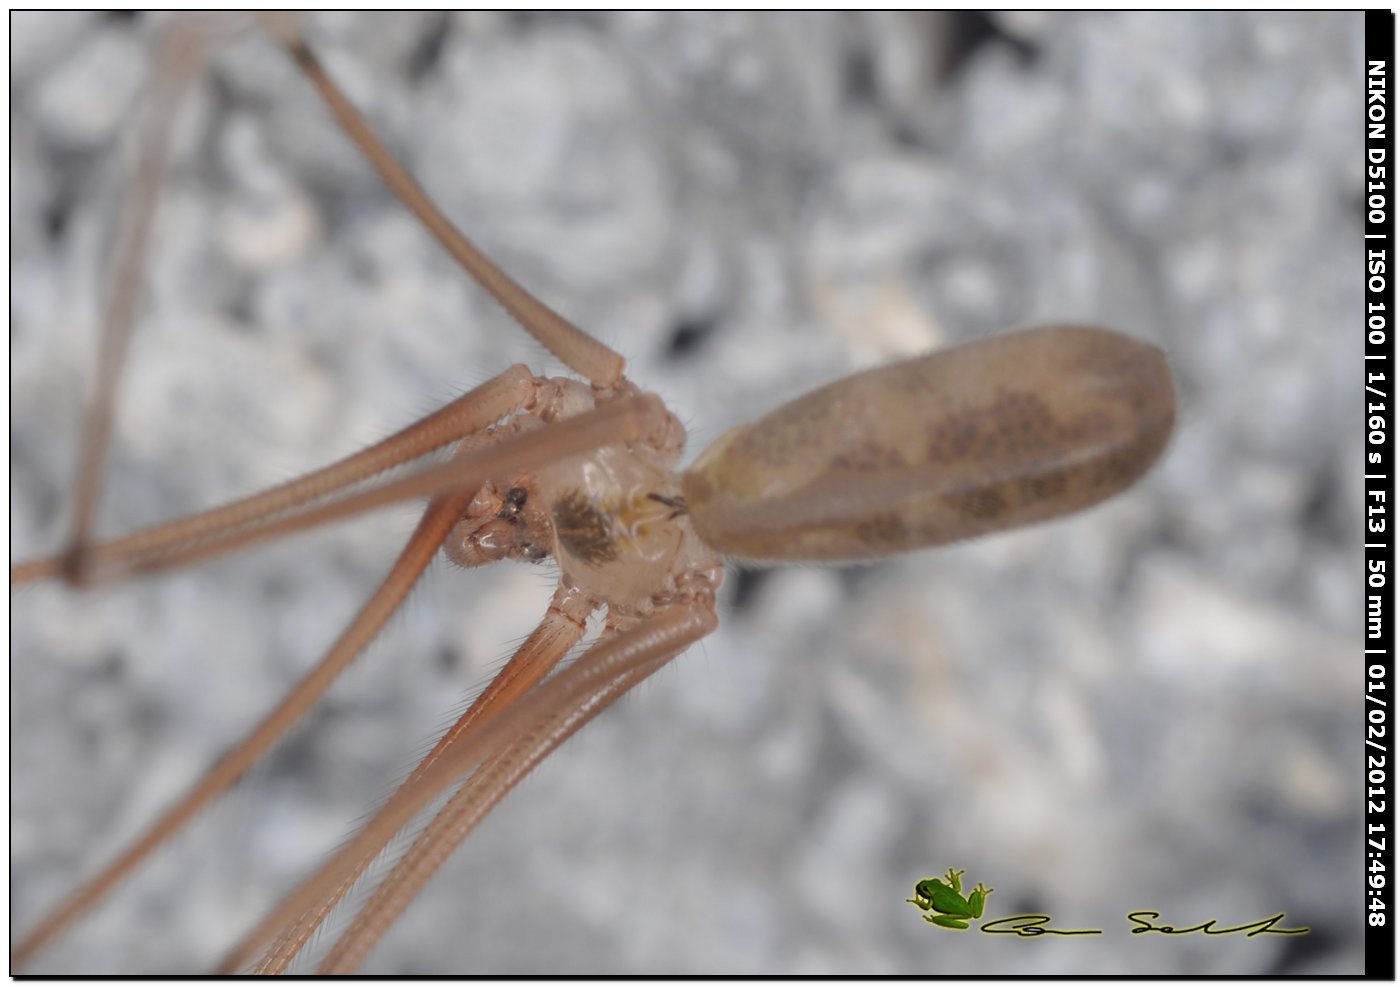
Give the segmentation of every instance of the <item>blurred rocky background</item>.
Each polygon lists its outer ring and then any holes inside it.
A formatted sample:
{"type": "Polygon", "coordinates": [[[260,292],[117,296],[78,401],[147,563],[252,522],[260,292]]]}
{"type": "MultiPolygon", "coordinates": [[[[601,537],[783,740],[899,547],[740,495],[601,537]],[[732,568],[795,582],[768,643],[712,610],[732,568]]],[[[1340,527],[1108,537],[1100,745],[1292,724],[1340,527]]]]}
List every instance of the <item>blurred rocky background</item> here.
{"type": "MultiPolygon", "coordinates": [[[[725,589],[723,628],[575,738],[491,817],[375,952],[369,971],[470,973],[1337,974],[1361,972],[1360,299],[1361,14],[884,14],[310,16],[308,37],[386,139],[459,223],[541,297],[627,355],[634,380],[661,393],[690,427],[694,449],[787,398],[852,370],[1017,325],[1066,320],[1111,324],[1167,350],[1180,388],[1179,431],[1162,464],[1132,492],[1075,519],[869,566],[733,572],[725,589]],[[1019,941],[929,927],[906,902],[915,882],[955,866],[993,887],[988,917],[1035,910],[1100,937],[1019,941]],[[1131,936],[1125,913],[1154,908],[1168,924],[1245,923],[1283,912],[1302,937],[1131,936]]],[[[277,47],[254,31],[222,48],[185,102],[117,427],[100,526],[113,535],[279,481],[372,441],[517,360],[550,367],[386,194],[277,47]]],[[[15,593],[12,629],[11,902],[17,932],[133,836],[314,661],[377,581],[415,520],[408,507],[153,581],[80,596],[46,585],[15,593]]],[[[266,765],[35,965],[34,972],[186,972],[206,968],[306,870],[340,842],[543,612],[553,575],[531,566],[464,574],[443,563],[356,669],[266,765]]],[[[157,21],[139,16],[11,15],[11,544],[16,559],[60,546],[105,272],[157,21]]]]}

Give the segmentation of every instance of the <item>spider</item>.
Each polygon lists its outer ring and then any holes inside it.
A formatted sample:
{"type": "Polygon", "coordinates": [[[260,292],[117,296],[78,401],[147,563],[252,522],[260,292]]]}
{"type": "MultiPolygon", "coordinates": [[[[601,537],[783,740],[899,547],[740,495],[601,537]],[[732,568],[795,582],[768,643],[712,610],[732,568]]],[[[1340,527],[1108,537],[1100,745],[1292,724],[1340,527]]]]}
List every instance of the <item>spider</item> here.
{"type": "MultiPolygon", "coordinates": [[[[665,498],[670,496],[673,501],[671,494],[661,494],[662,499],[654,500],[660,506],[666,508],[665,513],[671,513],[672,510],[676,510],[675,503],[668,503],[665,498]]],[[[501,501],[501,506],[496,508],[498,514],[506,507],[510,506],[510,502],[512,494],[510,488],[503,490],[503,501],[501,501]]],[[[567,504],[567,496],[565,500],[567,504]]]]}

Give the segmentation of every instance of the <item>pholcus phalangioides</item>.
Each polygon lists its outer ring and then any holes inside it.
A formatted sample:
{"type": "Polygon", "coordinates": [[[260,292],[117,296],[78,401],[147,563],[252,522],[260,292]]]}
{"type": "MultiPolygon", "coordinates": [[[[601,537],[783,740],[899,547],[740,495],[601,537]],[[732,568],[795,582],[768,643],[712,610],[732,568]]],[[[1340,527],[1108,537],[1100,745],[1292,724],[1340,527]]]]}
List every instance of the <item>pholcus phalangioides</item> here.
{"type": "MultiPolygon", "coordinates": [[[[199,369],[201,363],[218,363],[223,370],[240,359],[239,333],[272,331],[265,326],[272,311],[281,311],[281,320],[296,323],[308,312],[317,310],[316,319],[325,319],[327,308],[339,316],[322,322],[326,335],[303,352],[283,353],[282,359],[291,364],[311,364],[311,376],[320,369],[318,364],[325,360],[334,363],[338,358],[363,359],[371,366],[405,358],[404,348],[413,349],[406,339],[407,333],[398,329],[404,307],[412,308],[416,303],[430,307],[437,303],[424,301],[422,295],[416,294],[413,286],[396,282],[396,289],[385,289],[382,293],[389,297],[379,298],[373,288],[379,275],[377,265],[398,263],[403,259],[403,253],[416,251],[430,270],[438,270],[438,262],[428,260],[434,248],[412,230],[412,223],[402,216],[390,218],[394,214],[386,211],[382,227],[370,230],[358,226],[364,219],[351,208],[345,214],[333,214],[330,217],[307,213],[305,203],[277,201],[288,194],[284,188],[279,188],[279,178],[263,174],[260,178],[257,157],[263,150],[257,147],[261,137],[238,122],[239,92],[235,84],[216,74],[205,95],[211,104],[203,109],[219,122],[218,137],[211,151],[206,143],[205,152],[227,156],[226,161],[235,162],[229,167],[230,174],[237,174],[254,186],[250,194],[255,202],[266,203],[266,211],[250,208],[244,215],[224,213],[219,216],[226,224],[222,237],[216,237],[214,253],[233,254],[251,268],[247,275],[254,285],[236,283],[229,287],[220,318],[234,327],[226,350],[217,350],[217,342],[206,345],[198,337],[187,339],[192,351],[201,355],[190,359],[185,367],[177,366],[169,371],[179,376],[199,369]],[[344,298],[337,299],[338,292],[347,298],[351,294],[343,287],[327,290],[328,281],[318,279],[330,276],[324,270],[318,270],[316,261],[302,260],[315,253],[307,246],[319,239],[316,227],[329,221],[334,231],[365,235],[358,255],[353,250],[346,261],[352,282],[355,274],[361,274],[360,280],[370,286],[370,296],[395,311],[374,312],[377,316],[367,320],[382,328],[387,320],[395,326],[388,334],[389,349],[380,355],[349,357],[345,355],[351,348],[341,334],[345,324],[353,324],[366,316],[363,307],[354,302],[338,305],[344,298]],[[281,248],[292,258],[292,267],[304,262],[311,268],[298,273],[311,275],[311,288],[294,288],[279,282],[280,273],[264,279],[258,268],[268,259],[258,254],[259,247],[248,240],[276,241],[281,237],[281,248]],[[346,224],[342,231],[333,228],[339,223],[346,224]],[[383,243],[399,244],[398,248],[388,248],[383,243]],[[252,259],[239,251],[251,251],[252,259]]],[[[405,42],[399,54],[414,64],[458,57],[452,64],[461,73],[487,72],[499,81],[502,72],[507,75],[505,90],[519,103],[508,102],[505,108],[492,106],[480,111],[481,118],[477,122],[487,137],[493,133],[508,145],[519,138],[520,108],[538,108],[538,100],[527,87],[513,89],[508,78],[511,68],[523,60],[539,59],[544,65],[557,66],[563,64],[569,79],[590,79],[597,89],[576,86],[573,92],[574,105],[564,107],[578,114],[561,130],[550,127],[558,107],[546,106],[543,110],[546,122],[539,140],[545,145],[539,160],[522,159],[518,154],[496,173],[503,176],[503,184],[497,197],[523,207],[528,196],[522,194],[522,187],[533,195],[555,187],[557,180],[586,173],[576,165],[591,152],[603,160],[598,172],[602,186],[591,185],[587,180],[580,182],[584,190],[578,200],[563,192],[568,201],[564,212],[591,216],[613,188],[608,181],[616,182],[617,188],[625,187],[630,191],[640,190],[636,198],[628,197],[625,202],[643,216],[655,219],[666,214],[664,210],[648,212],[662,197],[656,187],[664,187],[667,182],[683,180],[656,170],[654,161],[641,152],[652,139],[651,131],[626,130],[617,136],[602,134],[590,118],[594,99],[605,100],[617,86],[626,88],[626,79],[634,78],[615,66],[609,70],[592,44],[586,26],[562,25],[535,37],[518,24],[485,22],[456,27],[448,37],[455,40],[457,33],[466,35],[466,41],[460,50],[454,45],[444,54],[442,50],[434,51],[425,38],[431,39],[442,25],[432,22],[418,32],[419,44],[426,44],[425,52],[405,42]],[[473,42],[481,31],[489,36],[493,31],[506,34],[507,56],[493,57],[484,50],[473,50],[473,42]],[[562,144],[569,151],[562,159],[549,157],[562,144]],[[601,198],[589,198],[601,187],[604,191],[601,198]],[[498,132],[505,126],[505,136],[498,132]],[[519,32],[519,37],[512,36],[512,32],[519,32]]],[[[775,264],[765,248],[771,245],[761,236],[750,246],[748,263],[741,277],[731,266],[734,258],[711,246],[707,257],[705,245],[694,249],[700,251],[696,256],[690,256],[678,246],[674,267],[664,262],[668,259],[663,252],[659,261],[655,250],[640,249],[619,234],[606,218],[590,226],[585,220],[575,238],[562,236],[565,245],[560,276],[567,280],[577,274],[582,279],[592,265],[581,260],[611,255],[619,271],[649,274],[663,281],[677,279],[676,268],[703,284],[701,288],[690,288],[702,297],[708,297],[704,289],[705,279],[736,279],[754,296],[750,301],[755,313],[763,311],[764,307],[781,307],[783,292],[788,288],[787,280],[792,273],[775,264]],[[570,263],[579,265],[571,270],[570,263]]],[[[302,551],[280,552],[279,576],[280,587],[263,593],[274,598],[265,601],[264,610],[255,620],[244,619],[242,634],[256,639],[236,641],[244,646],[239,654],[208,658],[221,667],[211,674],[241,676],[240,660],[246,665],[249,653],[260,653],[266,641],[260,638],[298,636],[291,621],[297,619],[290,614],[291,596],[310,593],[309,605],[316,608],[331,608],[325,600],[328,589],[299,585],[299,576],[288,573],[287,563],[302,551]],[[267,606],[280,611],[285,605],[288,615],[268,615],[267,606]]],[[[854,298],[844,296],[841,290],[845,285],[824,283],[820,278],[813,282],[811,297],[805,300],[813,309],[824,309],[834,321],[863,316],[892,323],[906,332],[931,332],[928,323],[920,323],[912,313],[918,310],[910,297],[907,285],[902,285],[897,277],[874,286],[869,291],[854,291],[854,298]]],[[[779,140],[771,158],[759,155],[759,161],[771,167],[771,173],[744,167],[755,152],[752,142],[756,136],[740,128],[732,135],[732,145],[685,146],[673,153],[679,159],[703,171],[706,166],[728,175],[732,183],[745,184],[755,179],[776,181],[801,176],[806,164],[801,147],[786,147],[779,140]]],[[[617,338],[608,338],[622,349],[628,332],[643,334],[643,327],[655,324],[657,300],[644,294],[640,302],[634,292],[630,301],[610,302],[599,297],[579,307],[600,309],[591,315],[569,312],[570,316],[580,323],[617,326],[617,338]],[[616,303],[616,310],[608,310],[616,303]]],[[[699,339],[704,344],[704,327],[726,317],[726,312],[707,311],[702,303],[686,298],[687,283],[681,278],[681,304],[672,318],[663,320],[672,329],[670,348],[683,352],[699,339]]],[[[194,706],[182,704],[182,716],[204,719],[217,715],[238,719],[225,705],[216,713],[205,711],[205,703],[219,701],[223,687],[213,679],[185,666],[173,670],[163,669],[164,675],[203,677],[198,689],[202,691],[194,706]]],[[[88,666],[80,668],[85,683],[102,680],[102,674],[122,675],[122,669],[133,658],[124,652],[106,650],[106,642],[89,646],[84,656],[88,666]]],[[[178,608],[177,620],[188,621],[185,635],[186,654],[193,647],[205,654],[230,642],[211,632],[200,616],[175,599],[165,604],[178,608]]],[[[276,374],[287,368],[258,358],[247,359],[248,374],[262,387],[268,388],[264,400],[274,405],[279,394],[296,387],[276,384],[276,374]]],[[[248,437],[240,438],[237,434],[227,440],[210,438],[212,428],[198,429],[187,435],[184,440],[199,448],[199,454],[212,453],[221,463],[223,454],[248,437]]],[[[191,280],[190,269],[199,270],[203,257],[198,249],[185,249],[178,252],[186,266],[184,270],[173,270],[164,288],[179,293],[191,280]]],[[[760,229],[769,229],[775,224],[802,225],[801,215],[788,212],[795,205],[790,200],[774,206],[772,217],[765,217],[762,214],[748,217],[760,229]]],[[[752,363],[763,364],[754,347],[745,343],[742,335],[730,338],[735,352],[746,356],[746,362],[732,364],[730,378],[742,378],[745,373],[755,373],[752,363]]],[[[214,407],[212,417],[226,426],[232,421],[234,432],[259,430],[259,423],[254,419],[232,414],[225,408],[214,407]]],[[[153,421],[186,416],[194,401],[178,397],[181,388],[179,381],[165,411],[152,414],[153,421]]],[[[791,350],[785,355],[790,365],[801,367],[802,362],[819,357],[823,343],[809,351],[801,342],[802,336],[794,334],[791,350]]],[[[170,769],[178,772],[185,761],[180,757],[207,762],[210,757],[193,755],[188,744],[181,744],[176,738],[149,745],[179,748],[177,756],[170,769]]],[[[182,944],[189,944],[193,953],[208,951],[197,947],[223,934],[223,927],[215,927],[205,938],[191,931],[182,935],[182,944]]],[[[171,181],[172,199],[163,208],[180,216],[180,163],[177,158],[171,181]]],[[[578,906],[585,906],[590,890],[586,886],[574,886],[571,878],[567,905],[574,914],[578,906]]],[[[115,757],[125,755],[144,762],[149,770],[150,750],[108,750],[102,755],[115,757]]],[[[193,211],[186,214],[191,227],[201,226],[204,216],[199,210],[211,207],[208,201],[188,206],[193,211]]],[[[441,664],[452,665],[462,644],[427,648],[447,658],[441,664]]],[[[103,774],[130,778],[141,771],[105,764],[103,774]]],[[[337,580],[345,580],[344,562],[331,561],[329,580],[333,586],[337,580]]],[[[114,462],[113,489],[109,489],[107,500],[121,496],[116,491],[123,475],[120,461],[114,462]]],[[[438,184],[426,159],[416,171],[431,188],[438,184]]],[[[336,182],[349,181],[352,186],[357,181],[332,174],[326,175],[326,182],[333,187],[328,196],[331,201],[336,201],[336,182]]],[[[351,713],[356,722],[346,722],[345,731],[366,732],[365,722],[359,719],[357,708],[351,713]]],[[[382,686],[370,685],[361,700],[369,704],[382,695],[382,686]]],[[[312,443],[322,450],[327,443],[335,443],[338,437],[321,434],[312,436],[312,443]]],[[[210,741],[214,753],[237,733],[236,726],[228,736],[216,732],[219,738],[210,741]]],[[[270,71],[286,72],[286,91],[297,87],[296,78],[285,67],[270,71]]],[[[248,849],[254,856],[272,851],[270,845],[249,844],[248,849]]],[[[518,213],[514,217],[502,216],[501,223],[520,222],[529,227],[529,218],[518,213]]],[[[77,220],[65,214],[54,217],[51,224],[60,227],[77,220]]],[[[166,790],[151,790],[148,799],[157,803],[169,796],[166,790]]],[[[703,447],[708,437],[703,431],[692,437],[692,448],[703,447]]],[[[625,67],[645,76],[650,67],[646,61],[625,67]]],[[[572,858],[573,875],[594,862],[572,858]]],[[[654,30],[654,24],[640,19],[631,30],[654,30]]],[[[250,832],[249,825],[255,825],[245,815],[235,828],[250,832]]],[[[285,86],[275,80],[270,88],[281,100],[285,86]]],[[[159,302],[162,288],[160,277],[152,277],[157,302],[159,302]]],[[[734,706],[730,701],[719,701],[716,706],[734,715],[734,706]]],[[[276,843],[276,852],[287,852],[281,835],[269,840],[276,843]]],[[[463,301],[467,309],[487,310],[479,301],[463,301]]],[[[143,386],[135,378],[126,388],[139,395],[143,386]]],[[[89,699],[97,707],[93,714],[102,715],[104,698],[89,699]]],[[[334,842],[340,830],[321,843],[322,850],[308,850],[313,854],[323,851],[324,847],[334,842]]],[[[770,394],[769,406],[779,403],[781,397],[791,396],[791,393],[770,394]]],[[[272,60],[283,56],[264,41],[263,44],[272,60]]],[[[322,819],[303,819],[302,823],[308,828],[318,827],[322,819]]],[[[279,475],[261,478],[261,482],[281,477],[297,468],[289,466],[279,475]]],[[[160,519],[166,512],[136,519],[135,523],[160,519]]],[[[186,327],[171,326],[172,330],[187,338],[190,334],[186,327]]],[[[170,954],[175,950],[152,944],[157,953],[170,954]]],[[[147,341],[137,344],[162,348],[162,342],[147,341]]],[[[212,491],[206,499],[216,499],[227,491],[212,491]]],[[[122,527],[130,526],[125,517],[112,521],[122,527]]],[[[249,843],[260,842],[256,834],[244,836],[249,843]]],[[[442,362],[436,354],[426,361],[430,365],[442,362]]],[[[188,510],[197,503],[178,506],[174,512],[188,510]]],[[[150,814],[134,807],[129,809],[133,815],[150,814]]],[[[356,191],[367,195],[379,195],[378,192],[369,192],[368,187],[356,191]]],[[[515,632],[528,630],[530,617],[515,632]]],[[[67,702],[80,710],[85,703],[82,701],[67,702]]],[[[373,96],[366,96],[373,118],[373,96]]],[[[181,343],[173,341],[167,344],[170,349],[177,349],[181,343]]],[[[691,227],[705,230],[706,223],[702,221],[691,227]]],[[[240,809],[237,801],[228,810],[237,813],[240,809]]],[[[724,400],[712,398],[709,404],[721,405],[724,400]]],[[[80,836],[75,841],[81,843],[95,840],[80,836]]],[[[298,129],[293,136],[305,137],[305,131],[298,129]]],[[[475,91],[476,75],[467,89],[475,91]]],[[[312,400],[316,400],[315,385],[310,387],[312,400]]],[[[392,122],[389,124],[390,139],[394,139],[392,122]]],[[[249,905],[249,912],[261,909],[259,906],[249,905]]],[[[449,292],[466,299],[467,293],[449,292]]],[[[484,238],[485,232],[473,231],[479,238],[484,238]]],[[[403,687],[396,681],[391,687],[393,690],[403,687]]],[[[335,739],[327,742],[335,748],[339,743],[335,739]]],[[[253,814],[261,818],[265,812],[261,809],[253,814]]],[[[312,645],[309,649],[314,651],[325,644],[312,645]]],[[[328,456],[320,455],[315,461],[325,461],[328,456]]],[[[67,743],[82,742],[69,736],[67,743]]],[[[151,781],[152,788],[158,787],[161,781],[151,781]]],[[[137,947],[144,947],[149,941],[135,943],[137,947]]],[[[476,334],[458,329],[463,336],[476,334]]],[[[680,860],[681,867],[695,864],[680,860]]],[[[103,856],[106,853],[96,850],[92,855],[103,856]]],[[[173,782],[176,787],[184,782],[182,779],[173,782]]],[[[585,850],[591,858],[596,850],[585,850]]],[[[256,100],[256,94],[242,98],[256,100]]],[[[213,211],[219,214],[217,199],[213,211]]],[[[128,708],[127,715],[139,715],[128,708]]],[[[694,412],[700,413],[704,407],[697,407],[694,412]]],[[[174,902],[175,907],[190,907],[174,902]]],[[[347,66],[353,79],[353,67],[347,66]]],[[[42,629],[34,631],[42,638],[42,629]]],[[[489,918],[483,918],[483,925],[489,923],[489,918]]],[[[633,128],[641,126],[634,119],[633,128]]],[[[823,230],[816,230],[819,240],[823,230]]],[[[285,256],[274,259],[285,262],[285,256]]],[[[181,867],[187,873],[192,867],[181,867]]],[[[698,210],[697,215],[704,215],[704,210],[698,210]]],[[[243,280],[241,277],[232,278],[236,282],[243,280]]],[[[703,399],[697,399],[696,404],[703,404],[703,399]]],[[[148,509],[149,501],[140,508],[148,509]]],[[[289,571],[296,572],[294,563],[289,571]]],[[[733,424],[735,421],[725,421],[723,424],[733,424]]],[[[412,39],[415,32],[407,32],[412,39]]],[[[467,141],[469,152],[472,141],[467,141]]],[[[359,98],[353,86],[350,89],[359,98]]],[[[547,294],[547,288],[538,288],[547,294]]],[[[333,131],[328,139],[334,140],[333,131]]],[[[195,385],[184,383],[185,388],[195,385]]],[[[321,381],[322,388],[329,385],[321,381]]],[[[127,590],[137,594],[140,590],[127,590]]]]}

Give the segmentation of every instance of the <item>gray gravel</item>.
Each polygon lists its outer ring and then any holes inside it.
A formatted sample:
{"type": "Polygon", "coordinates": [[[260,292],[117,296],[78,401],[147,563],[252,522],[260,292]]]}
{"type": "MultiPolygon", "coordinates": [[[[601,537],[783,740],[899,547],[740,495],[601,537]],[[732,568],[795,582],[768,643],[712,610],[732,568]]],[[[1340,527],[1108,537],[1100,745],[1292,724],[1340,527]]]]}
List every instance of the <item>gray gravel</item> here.
{"type": "MultiPolygon", "coordinates": [[[[1361,14],[1012,15],[963,63],[945,58],[952,21],[930,15],[632,15],[600,17],[315,16],[308,32],[354,97],[450,213],[536,292],[629,357],[632,378],[662,394],[690,426],[693,448],[795,394],[859,367],[1015,325],[1066,319],[1113,324],[1167,349],[1180,389],[1180,430],[1160,467],[1131,493],[1074,520],[859,568],[793,568],[728,582],[722,629],[573,740],[490,819],[375,952],[377,972],[1354,973],[1361,971],[1359,504],[1361,14]],[[904,901],[915,881],[954,866],[994,887],[989,916],[1043,909],[1060,927],[1105,929],[1091,938],[1019,941],[933,929],[904,901]],[[1283,910],[1302,938],[1132,937],[1123,915],[1141,907],[1175,923],[1254,921],[1283,910]]],[[[253,35],[222,50],[185,105],[100,521],[113,534],[215,503],[348,453],[517,360],[549,367],[382,191],[275,46],[253,35]]],[[[47,585],[15,593],[12,617],[12,918],[18,931],[128,839],[297,678],[369,592],[415,519],[405,508],[154,581],[79,597],[47,585]]],[[[36,964],[34,972],[190,972],[203,968],[347,833],[543,611],[552,576],[532,567],[464,574],[443,563],[382,640],[272,760],[36,964]]],[[[16,559],[60,546],[101,283],[151,22],[80,15],[12,15],[11,525],[16,559]]]]}

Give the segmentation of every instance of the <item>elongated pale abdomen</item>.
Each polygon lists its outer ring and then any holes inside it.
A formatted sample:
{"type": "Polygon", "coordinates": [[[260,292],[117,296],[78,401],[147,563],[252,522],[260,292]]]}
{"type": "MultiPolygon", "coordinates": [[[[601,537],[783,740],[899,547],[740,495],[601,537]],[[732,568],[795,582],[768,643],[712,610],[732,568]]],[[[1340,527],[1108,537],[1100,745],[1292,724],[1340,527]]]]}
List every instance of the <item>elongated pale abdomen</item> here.
{"type": "Polygon", "coordinates": [[[1062,325],[1006,334],[848,377],[808,394],[718,439],[681,478],[695,531],[713,548],[742,559],[776,561],[854,561],[948,542],[1075,512],[1127,488],[1150,467],[1165,446],[1173,426],[1175,402],[1170,372],[1161,350],[1106,329],[1062,325]]]}

